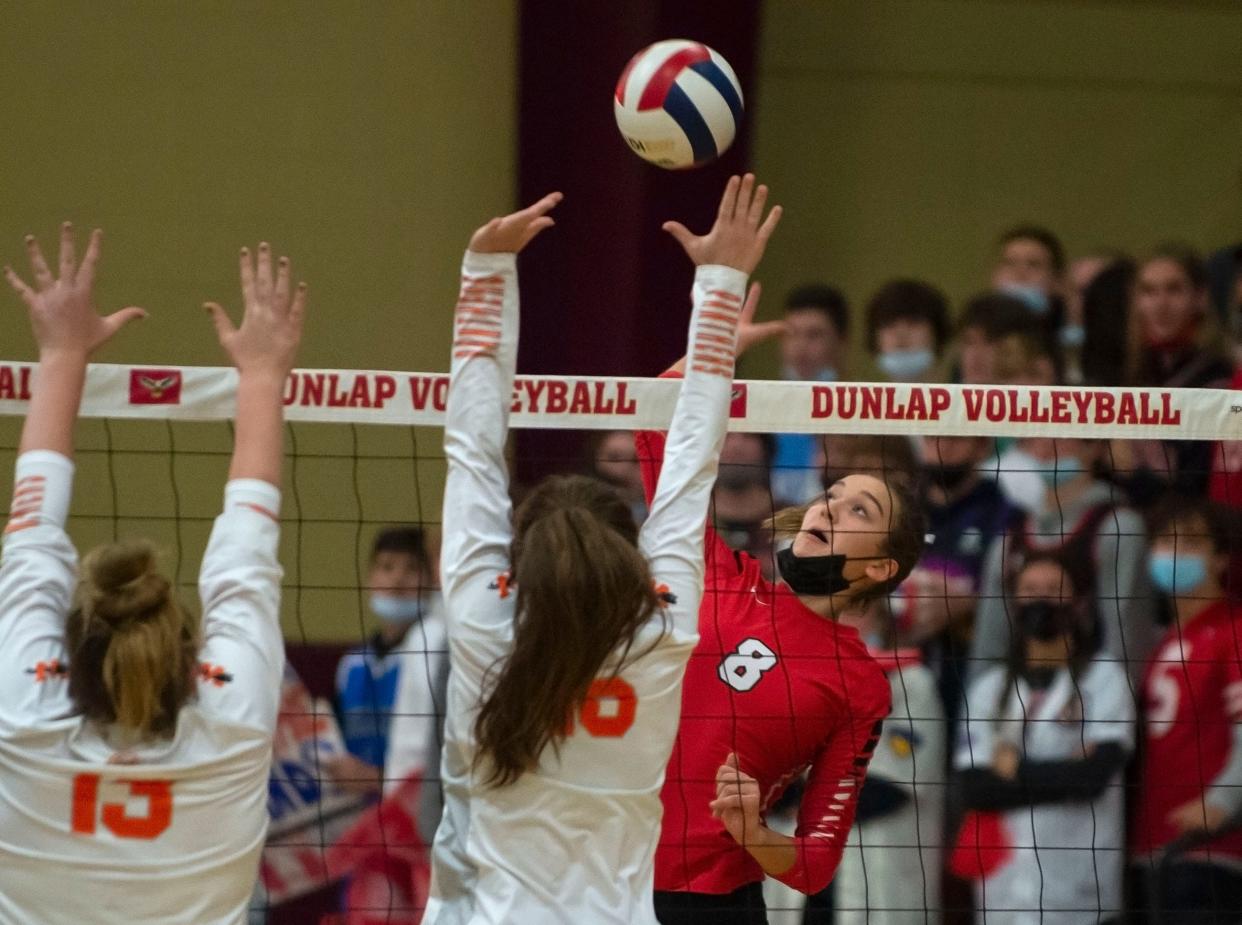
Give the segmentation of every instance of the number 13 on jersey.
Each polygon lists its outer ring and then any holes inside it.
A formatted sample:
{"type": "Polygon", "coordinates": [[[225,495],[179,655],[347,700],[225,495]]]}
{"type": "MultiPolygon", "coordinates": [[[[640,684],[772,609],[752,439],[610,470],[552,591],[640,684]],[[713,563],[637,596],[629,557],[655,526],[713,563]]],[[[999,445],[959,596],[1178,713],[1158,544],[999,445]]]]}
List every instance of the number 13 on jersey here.
{"type": "Polygon", "coordinates": [[[76,835],[95,836],[99,822],[117,838],[150,840],[157,837],[169,827],[172,817],[172,783],[165,780],[108,780],[108,787],[120,788],[119,801],[100,802],[101,775],[85,773],[74,776],[73,784],[71,828],[76,835]],[[130,815],[129,803],[134,800],[145,801],[145,811],[130,815]]]}

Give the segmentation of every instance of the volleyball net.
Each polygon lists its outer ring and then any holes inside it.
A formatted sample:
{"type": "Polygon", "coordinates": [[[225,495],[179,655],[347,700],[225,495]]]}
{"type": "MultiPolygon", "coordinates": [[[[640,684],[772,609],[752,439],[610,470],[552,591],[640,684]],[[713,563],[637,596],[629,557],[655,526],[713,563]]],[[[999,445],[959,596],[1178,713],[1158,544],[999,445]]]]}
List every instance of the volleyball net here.
{"type": "MultiPolygon", "coordinates": [[[[801,503],[841,473],[864,470],[908,480],[934,509],[927,553],[911,578],[881,606],[879,625],[891,678],[925,675],[927,696],[920,702],[913,683],[894,681],[894,709],[871,771],[900,790],[899,807],[856,826],[830,899],[803,900],[773,886],[767,902],[773,924],[825,921],[861,921],[884,910],[929,921],[985,904],[983,884],[992,883],[1008,909],[1120,913],[1122,876],[1139,883],[1158,874],[1156,861],[1128,846],[1126,831],[1145,769],[1133,759],[1145,720],[1142,711],[1171,606],[1148,577],[1148,523],[1169,483],[1242,507],[1242,481],[1231,481],[1232,441],[1242,442],[1242,397],[1219,390],[737,381],[730,411],[730,431],[759,439],[729,438],[712,516],[725,541],[756,554],[772,576],[771,545],[761,523],[783,504],[801,503]],[[1114,690],[1097,691],[1075,674],[1075,690],[1019,688],[1016,699],[992,696],[982,705],[969,692],[991,668],[1012,669],[1017,632],[1013,542],[1027,555],[1051,548],[1096,584],[1083,593],[1096,623],[1091,645],[1116,666],[1114,690]],[[1130,704],[1111,718],[1130,770],[1109,775],[1103,793],[1030,799],[1023,811],[976,812],[962,795],[964,745],[977,722],[1043,761],[1088,759],[1107,738],[1090,699],[1130,704]],[[962,480],[999,487],[973,509],[954,511],[962,480]],[[964,466],[937,441],[979,437],[964,466]],[[1062,882],[1087,866],[1097,889],[1069,895],[1062,882]],[[1079,453],[1071,441],[1089,441],[1091,453],[1079,453]],[[910,760],[937,741],[920,766],[910,760]]],[[[376,625],[367,600],[372,539],[391,524],[420,526],[434,548],[441,517],[446,373],[296,369],[286,385],[287,453],[281,559],[285,572],[282,624],[296,676],[288,677],[271,787],[272,833],[253,921],[310,921],[296,905],[314,893],[352,922],[416,922],[426,893],[425,795],[410,798],[390,779],[381,805],[327,777],[323,761],[346,748],[332,706],[338,657],[372,638],[376,625]]],[[[236,373],[229,368],[95,365],[89,369],[77,441],[78,473],[69,530],[80,550],[130,535],[152,539],[186,600],[192,600],[201,558],[229,468],[236,373]]],[[[538,470],[594,472],[624,491],[638,469],[632,450],[604,450],[603,434],[668,427],[680,385],[675,379],[518,376],[512,400],[512,428],[583,431],[566,456],[537,460],[538,470]]],[[[0,466],[11,466],[34,375],[32,363],[0,362],[0,466]]],[[[793,827],[797,818],[797,788],[769,814],[772,824],[793,827]]],[[[1193,732],[1194,738],[1228,735],[1229,713],[1193,732]]],[[[442,641],[416,653],[419,659],[447,658],[442,641]]],[[[1203,842],[1188,831],[1175,833],[1177,850],[1203,842]]],[[[386,701],[375,710],[377,728],[387,723],[394,708],[386,701]]],[[[434,766],[419,781],[424,791],[437,785],[434,766]]],[[[1198,775],[1209,783],[1222,768],[1203,768],[1198,775]]]]}

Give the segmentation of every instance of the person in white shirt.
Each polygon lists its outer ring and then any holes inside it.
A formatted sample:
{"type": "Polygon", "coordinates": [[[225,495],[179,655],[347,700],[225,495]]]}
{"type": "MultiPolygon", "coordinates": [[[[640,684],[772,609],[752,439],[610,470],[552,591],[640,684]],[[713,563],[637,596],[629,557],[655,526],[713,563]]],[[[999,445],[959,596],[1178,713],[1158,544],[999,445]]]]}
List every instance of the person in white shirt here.
{"type": "Polygon", "coordinates": [[[515,254],[553,221],[547,214],[562,198],[554,193],[525,210],[489,222],[475,233],[466,254],[457,313],[445,438],[447,462],[442,566],[451,665],[443,769],[445,808],[433,851],[432,895],[426,925],[504,923],[653,925],[653,858],[660,829],[660,790],[679,720],[683,671],[698,638],[698,611],[703,588],[703,541],[709,497],[725,432],[738,341],[768,334],[773,325],[749,325],[757,298],[742,302],[747,276],[757,264],[781,213],[777,206],[764,218],[767,190],[749,175],[728,181],[714,228],[699,238],[675,222],[665,225],[697,265],[686,368],[668,439],[668,456],[647,520],[639,532],[623,499],[605,485],[584,477],[552,477],[536,487],[512,517],[504,452],[517,354],[518,300],[515,254]]]}
{"type": "Polygon", "coordinates": [[[79,574],[76,550],[64,530],[73,479],[73,434],[90,354],[143,311],[132,307],[101,318],[93,309],[92,292],[101,236],[95,231],[80,266],[75,259],[73,232],[67,223],[62,230],[59,276],[54,277],[33,238],[27,239],[35,281],[30,286],[6,267],[5,276],[27,305],[39,350],[39,364],[16,467],[16,486],[0,564],[0,921],[3,925],[172,922],[225,925],[244,922],[267,825],[268,771],[284,661],[279,619],[281,569],[276,558],[282,458],[282,389],[300,341],[306,288],[291,289],[289,263],[282,257],[275,273],[269,246],[260,244],[256,263],[242,250],[243,324],[236,329],[221,306],[209,304],[221,344],[239,371],[236,439],[222,513],[216,520],[200,574],[201,626],[180,606],[170,581],[156,572],[152,546],[132,540],[103,547],[86,556],[79,574]]]}

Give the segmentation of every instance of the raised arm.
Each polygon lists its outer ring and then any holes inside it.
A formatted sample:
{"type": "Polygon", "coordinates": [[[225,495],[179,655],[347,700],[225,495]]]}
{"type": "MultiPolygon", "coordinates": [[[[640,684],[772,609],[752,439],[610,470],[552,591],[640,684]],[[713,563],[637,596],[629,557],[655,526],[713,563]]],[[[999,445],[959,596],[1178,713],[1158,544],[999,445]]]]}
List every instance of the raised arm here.
{"type": "MultiPolygon", "coordinates": [[[[703,237],[694,236],[678,223],[670,222],[663,227],[678,240],[696,266],[685,375],[667,439],[665,457],[639,542],[658,582],[668,585],[679,603],[671,608],[675,628],[687,634],[697,634],[698,610],[703,588],[703,531],[726,428],[747,276],[757,265],[782,214],[778,205],[764,217],[768,190],[749,173],[744,178],[732,177],[727,183],[713,228],[703,237]]],[[[752,314],[756,300],[746,300],[752,314]]],[[[645,440],[643,449],[650,449],[652,441],[645,440]]]]}
{"type": "Polygon", "coordinates": [[[34,236],[27,236],[26,243],[35,283],[31,288],[8,266],[4,275],[28,307],[39,354],[39,366],[28,415],[24,423],[19,449],[20,454],[36,450],[50,451],[71,459],[73,454],[73,432],[79,408],[89,356],[128,322],[146,315],[142,309],[130,307],[107,316],[99,316],[93,308],[93,285],[100,252],[101,230],[93,230],[81,266],[77,265],[72,225],[66,221],[61,228],[59,276],[54,277],[34,236]]]}
{"type": "MultiPolygon", "coordinates": [[[[561,201],[561,193],[552,193],[526,209],[490,221],[474,232],[463,261],[461,287],[454,317],[454,336],[444,441],[448,472],[445,486],[441,567],[446,598],[451,598],[463,581],[478,573],[493,579],[508,569],[511,532],[507,469],[504,455],[517,354],[519,314],[516,255],[540,232],[554,223],[548,213],[561,201]]],[[[457,615],[451,605],[447,609],[450,621],[457,615]]]]}
{"type": "Polygon", "coordinates": [[[289,260],[281,257],[274,272],[270,246],[262,243],[255,260],[247,249],[241,250],[240,273],[244,307],[241,325],[236,327],[224,309],[216,303],[207,303],[221,345],[239,372],[234,449],[222,511],[214,525],[200,573],[199,586],[203,617],[199,701],[204,709],[230,721],[269,733],[275,726],[285,656],[279,620],[282,571],[277,558],[283,457],[283,385],[293,366],[301,339],[306,301],[305,283],[291,289],[289,260]]]}
{"type": "Polygon", "coordinates": [[[280,489],[283,460],[283,387],[293,365],[301,338],[306,300],[306,286],[303,282],[291,293],[289,258],[281,257],[273,279],[272,256],[268,243],[259,244],[257,266],[248,249],[243,248],[240,255],[240,273],[244,310],[242,325],[236,328],[225,310],[218,303],[206,303],[204,307],[211,315],[222,347],[239,371],[235,442],[229,479],[257,479],[280,489]]]}
{"type": "Polygon", "coordinates": [[[77,555],[64,529],[70,503],[73,473],[73,437],[89,356],[128,322],[146,313],[131,307],[107,316],[97,316],[93,306],[93,282],[100,251],[100,231],[94,231],[80,267],[76,262],[73,230],[67,222],[62,226],[59,271],[54,277],[34,237],[26,240],[35,285],[30,286],[7,266],[3,273],[27,306],[40,357],[30,407],[22,429],[13,500],[4,534],[3,564],[0,568],[0,713],[20,723],[55,714],[64,704],[64,626],[76,580],[77,555]]]}

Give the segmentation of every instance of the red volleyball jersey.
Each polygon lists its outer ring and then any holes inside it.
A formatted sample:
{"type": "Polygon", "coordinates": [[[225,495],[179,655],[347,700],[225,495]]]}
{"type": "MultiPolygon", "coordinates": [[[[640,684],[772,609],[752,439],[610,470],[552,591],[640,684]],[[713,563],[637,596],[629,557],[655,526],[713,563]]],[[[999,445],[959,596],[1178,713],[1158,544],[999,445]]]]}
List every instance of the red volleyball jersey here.
{"type": "MultiPolygon", "coordinates": [[[[1232,747],[1234,724],[1242,720],[1242,621],[1229,603],[1221,601],[1210,606],[1185,625],[1170,627],[1146,667],[1142,689],[1143,712],[1146,726],[1146,753],[1131,840],[1134,853],[1141,858],[1164,848],[1179,835],[1167,819],[1171,812],[1189,801],[1201,798],[1225,766],[1232,747]]],[[[1224,855],[1234,862],[1242,861],[1242,831],[1212,841],[1205,849],[1212,854],[1224,855]]]]}
{"type": "MultiPolygon", "coordinates": [[[[731,551],[710,527],[707,531],[705,589],[699,616],[700,640],[689,661],[683,687],[681,721],[662,791],[663,827],[656,855],[655,889],[723,894],[764,878],[763,869],[710,812],[717,770],[731,751],[737,753],[740,769],[759,781],[766,809],[803,771],[808,773],[796,834],[798,862],[778,879],[801,892],[814,893],[828,885],[840,860],[853,821],[859,791],[891,700],[890,685],[857,633],[805,608],[787,586],[765,580],[754,557],[731,551]]],[[[664,453],[664,434],[640,432],[638,446],[649,500],[664,453]]]]}

